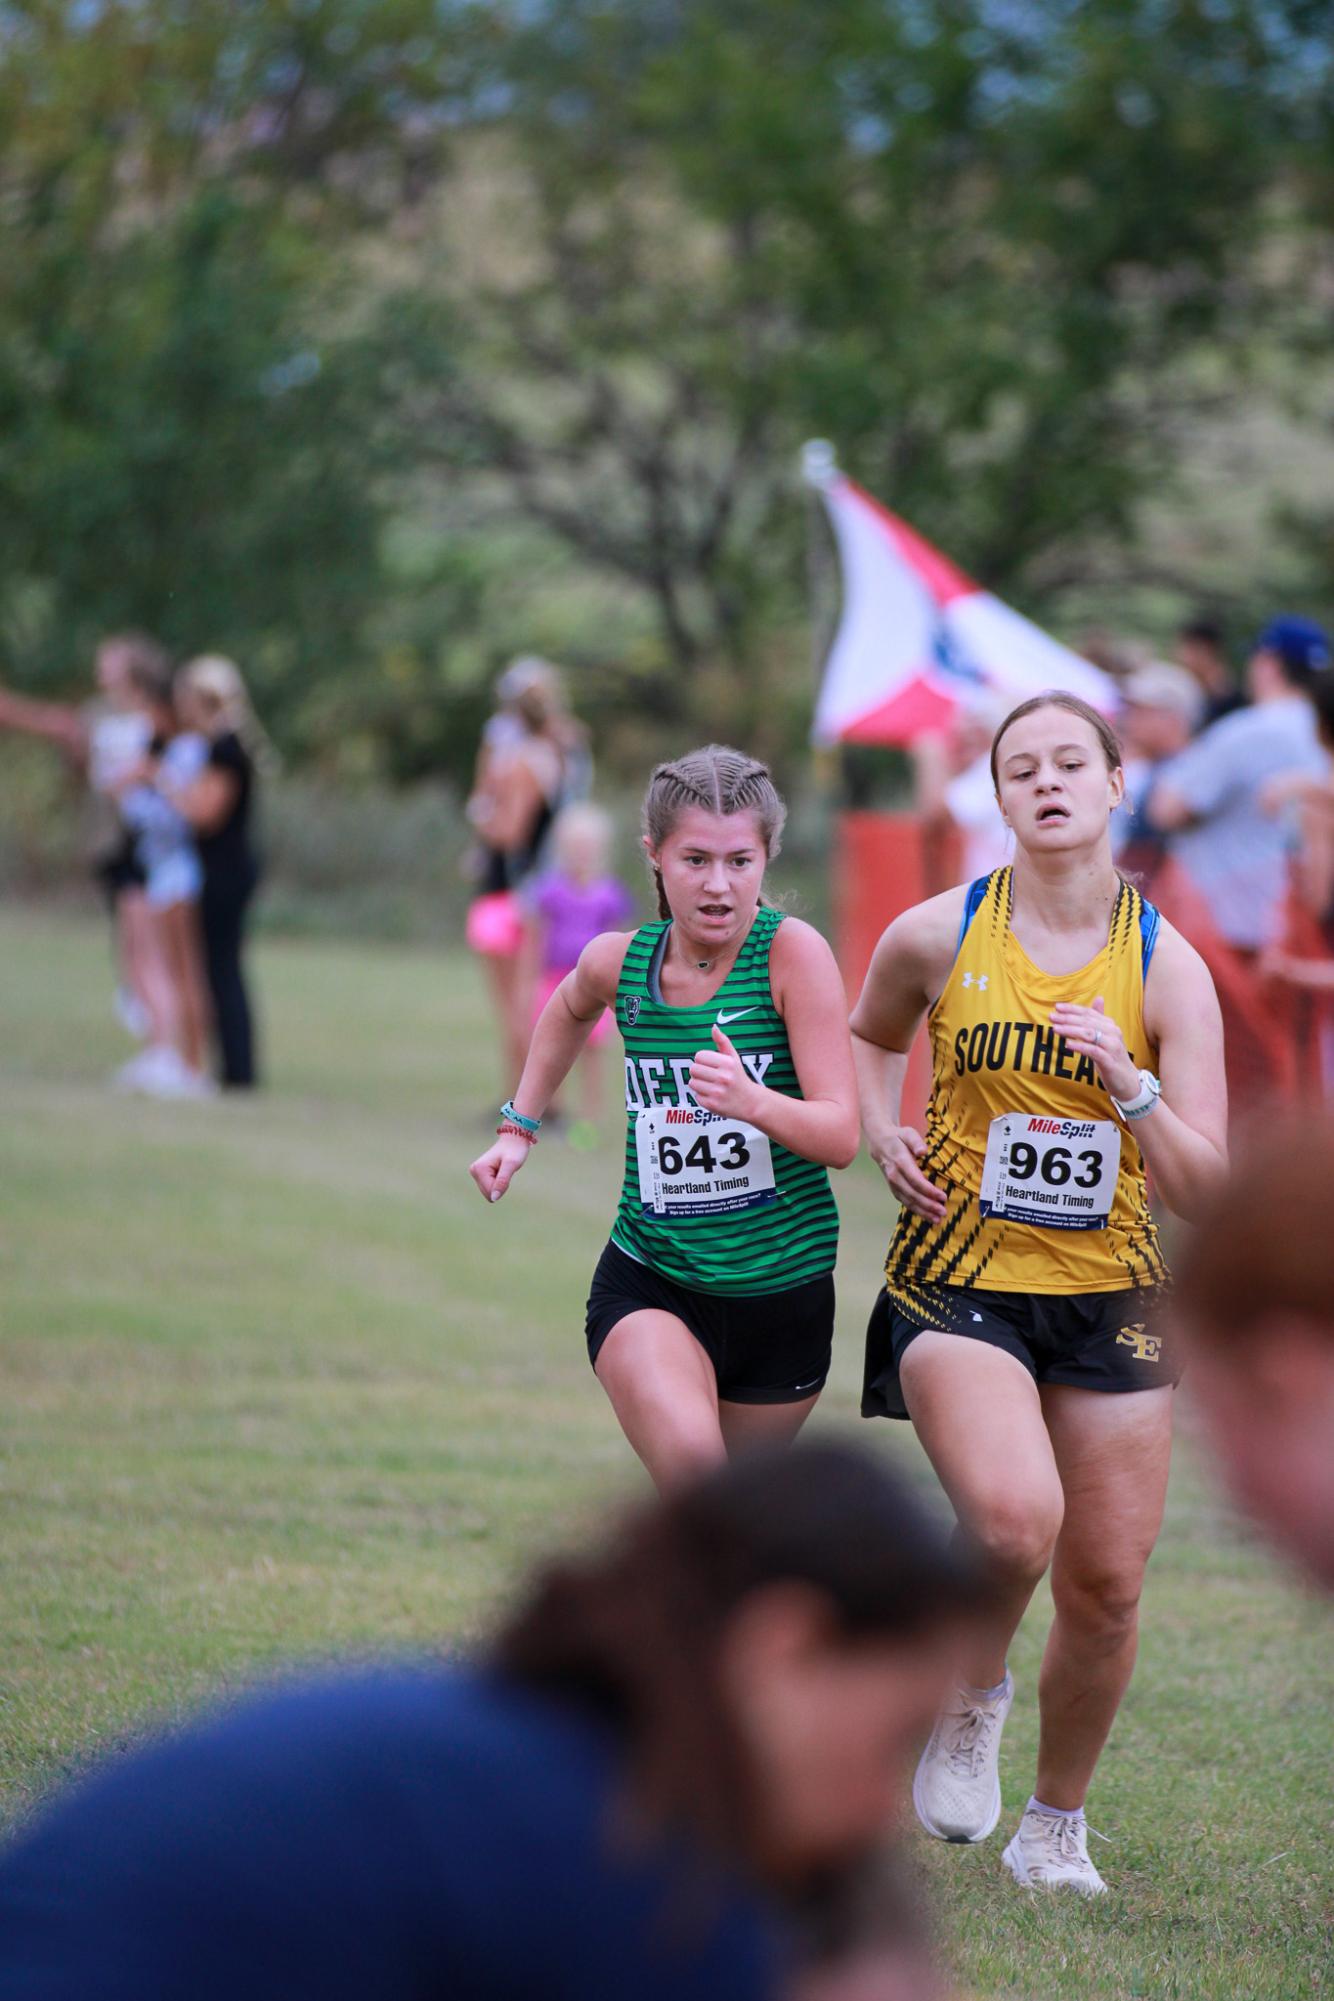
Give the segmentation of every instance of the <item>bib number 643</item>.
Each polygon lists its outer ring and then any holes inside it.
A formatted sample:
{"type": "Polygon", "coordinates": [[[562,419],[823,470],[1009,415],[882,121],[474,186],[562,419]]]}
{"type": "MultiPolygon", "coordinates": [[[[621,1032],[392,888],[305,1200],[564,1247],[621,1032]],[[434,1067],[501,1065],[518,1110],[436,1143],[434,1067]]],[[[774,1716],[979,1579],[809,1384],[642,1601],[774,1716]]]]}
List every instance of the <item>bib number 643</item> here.
{"type": "Polygon", "coordinates": [[[719,1120],[697,1110],[675,1107],[641,1108],[635,1121],[635,1143],[641,1205],[646,1216],[675,1217],[723,1214],[778,1200],[770,1141],[762,1131],[741,1121],[719,1120]]]}
{"type": "Polygon", "coordinates": [[[697,1169],[710,1176],[719,1168],[733,1172],[747,1165],[752,1157],[743,1132],[733,1128],[713,1135],[706,1129],[682,1151],[682,1137],[671,1133],[662,1134],[657,1141],[657,1163],[662,1175],[677,1176],[687,1169],[697,1169]]]}

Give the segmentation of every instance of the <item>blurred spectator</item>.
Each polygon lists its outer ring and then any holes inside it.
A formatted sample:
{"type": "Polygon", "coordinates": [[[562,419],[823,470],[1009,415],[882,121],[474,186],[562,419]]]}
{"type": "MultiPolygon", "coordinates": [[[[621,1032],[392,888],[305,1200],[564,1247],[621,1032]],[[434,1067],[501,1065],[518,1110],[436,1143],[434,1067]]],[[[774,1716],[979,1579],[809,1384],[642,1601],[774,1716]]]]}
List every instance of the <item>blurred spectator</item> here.
{"type": "Polygon", "coordinates": [[[1275,619],[1259,636],[1246,673],[1252,706],[1222,717],[1161,771],[1152,788],[1144,814],[1149,827],[1172,836],[1168,848],[1203,897],[1218,935],[1236,951],[1252,956],[1275,942],[1281,929],[1288,879],[1289,825],[1264,810],[1263,798],[1270,781],[1283,775],[1323,778],[1330,760],[1318,741],[1315,716],[1306,691],[1330,667],[1330,642],[1320,627],[1302,618],[1275,619]]]}
{"type": "Polygon", "coordinates": [[[1296,866],[1296,884],[1302,905],[1327,932],[1330,950],[1334,953],[1334,671],[1320,675],[1309,689],[1319,741],[1332,761],[1321,777],[1290,773],[1272,780],[1261,795],[1265,810],[1277,816],[1295,810],[1299,816],[1300,842],[1296,866]]]}
{"type": "Polygon", "coordinates": [[[981,689],[958,708],[947,732],[920,737],[913,745],[914,806],[931,856],[939,853],[943,837],[958,835],[961,847],[947,856],[947,865],[930,869],[927,894],[987,875],[1011,857],[1013,843],[1000,814],[990,767],[990,749],[995,730],[1013,705],[1005,696],[981,689]]]}
{"type": "Polygon", "coordinates": [[[107,900],[111,916],[117,980],[116,1008],[126,1028],[141,1041],[161,1029],[169,1006],[166,967],[161,963],[146,907],[143,872],[137,860],[134,835],[121,818],[113,796],[117,785],[147,754],[153,725],[131,682],[130,671],[136,663],[164,677],[170,672],[169,657],[155,641],[140,632],[110,634],[99,643],[94,656],[95,698],[84,706],[38,701],[0,688],[0,726],[53,744],[85,779],[89,786],[86,843],[92,872],[107,900]]]}
{"type": "Polygon", "coordinates": [[[1262,960],[1262,972],[1288,990],[1297,1005],[1297,1028],[1309,1037],[1313,1056],[1307,1074],[1319,1076],[1325,1099],[1334,1103],[1334,671],[1319,677],[1311,691],[1320,741],[1332,760],[1329,772],[1321,779],[1286,777],[1272,781],[1263,798],[1267,810],[1276,813],[1297,811],[1300,837],[1293,865],[1293,896],[1287,935],[1262,960]]]}
{"type": "Polygon", "coordinates": [[[1198,684],[1204,699],[1200,726],[1205,727],[1245,705],[1246,695],[1236,681],[1226,655],[1223,626],[1216,618],[1201,614],[1183,624],[1177,634],[1177,660],[1198,684]]]}
{"type": "Polygon", "coordinates": [[[190,773],[163,769],[163,789],[192,826],[203,873],[200,907],[204,952],[221,1084],[228,1089],[251,1088],[257,1083],[254,1024],[243,960],[245,920],[261,871],[251,836],[257,773],[277,760],[255,716],[241,671],[228,657],[207,654],[189,661],[176,677],[175,700],[182,723],[202,743],[202,755],[190,773]]]}
{"type": "Polygon", "coordinates": [[[1132,673],[1123,684],[1119,729],[1125,755],[1125,797],[1110,821],[1113,854],[1121,871],[1132,877],[1143,892],[1148,893],[1164,859],[1167,837],[1148,823],[1144,808],[1159,769],[1186,747],[1198,727],[1206,702],[1196,681],[1183,668],[1162,662],[1149,662],[1132,673]]]}
{"type": "Polygon", "coordinates": [[[1147,654],[1141,645],[1100,628],[1087,629],[1079,638],[1076,649],[1080,655],[1118,682],[1122,682],[1147,661],[1147,654]]]}
{"type": "Polygon", "coordinates": [[[494,760],[523,743],[526,732],[521,706],[524,695],[536,689],[549,712],[550,731],[562,754],[561,804],[586,799],[592,784],[592,760],[587,729],[570,711],[560,670],[537,654],[517,657],[497,678],[494,685],[495,709],[483,728],[474,773],[473,796],[483,795],[494,760]]]}
{"type": "Polygon", "coordinates": [[[1195,1231],[1176,1278],[1172,1307],[1190,1344],[1189,1383],[1203,1410],[1228,1482],[1238,1498],[1327,1590],[1334,1591],[1334,1231],[1330,1227],[1334,1168],[1334,1117],[1326,1113],[1268,1122],[1237,1157],[1225,1190],[1195,1231]]]}
{"type": "Polygon", "coordinates": [[[554,670],[539,661],[517,662],[496,684],[501,707],[485,728],[467,814],[478,836],[475,867],[477,891],[468,916],[466,940],[485,965],[501,1040],[503,1098],[516,1087],[526,1054],[531,1023],[531,983],[523,956],[524,926],[516,889],[535,867],[556,814],[571,789],[571,761],[577,764],[585,733],[565,709],[554,670]]]}
{"type": "MultiPolygon", "coordinates": [[[[611,873],[612,822],[606,812],[584,801],[564,807],[553,826],[550,843],[553,867],[524,886],[522,904],[531,929],[538,970],[533,1005],[534,1021],[593,937],[628,926],[636,904],[630,889],[611,873]]],[[[568,1134],[573,1146],[595,1145],[604,1108],[601,1050],[611,1038],[614,1020],[606,1009],[589,1036],[579,1061],[580,1111],[568,1134]]]]}
{"type": "Polygon", "coordinates": [[[841,1445],[752,1454],[629,1516],[601,1549],[547,1565],[479,1665],[358,1672],[258,1698],[111,1766],[57,1805],[0,1861],[0,1996],[48,2001],[404,2000],[455,1994],[473,2001],[769,2001],[814,1958],[829,1972],[858,1955],[856,1882],[877,1865],[917,1744],[949,1679],[977,1589],[965,1564],[907,1486],[878,1459],[841,1445]]]}
{"type": "Polygon", "coordinates": [[[169,994],[165,1020],[159,1021],[148,1047],[117,1074],[117,1086],[164,1098],[201,1098],[214,1089],[204,1067],[210,1012],[205,988],[199,906],[203,875],[192,827],[171,796],[173,786],[188,784],[198,773],[208,752],[203,737],[182,728],[173,700],[170,670],[162,663],[137,662],[130,666],[129,677],[153,732],[147,753],[137,764],[121,774],[113,788],[123,821],[133,836],[135,859],[142,873],[149,925],[167,975],[169,994]]]}

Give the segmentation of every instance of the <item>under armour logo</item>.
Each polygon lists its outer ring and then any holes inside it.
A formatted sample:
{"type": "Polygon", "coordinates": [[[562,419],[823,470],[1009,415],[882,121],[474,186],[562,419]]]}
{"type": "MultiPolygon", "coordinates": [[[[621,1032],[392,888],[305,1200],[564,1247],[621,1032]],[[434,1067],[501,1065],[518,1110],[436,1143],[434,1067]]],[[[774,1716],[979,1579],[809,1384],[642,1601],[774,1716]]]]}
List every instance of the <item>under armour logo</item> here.
{"type": "Polygon", "coordinates": [[[971,971],[965,971],[962,977],[962,986],[967,989],[975,985],[979,992],[986,992],[989,981],[989,975],[985,973],[979,976],[974,975],[971,971]]]}
{"type": "Polygon", "coordinates": [[[1160,1359],[1161,1337],[1145,1332],[1145,1323],[1134,1323],[1122,1328],[1116,1336],[1117,1343],[1132,1348],[1138,1361],[1156,1362],[1160,1359]]]}

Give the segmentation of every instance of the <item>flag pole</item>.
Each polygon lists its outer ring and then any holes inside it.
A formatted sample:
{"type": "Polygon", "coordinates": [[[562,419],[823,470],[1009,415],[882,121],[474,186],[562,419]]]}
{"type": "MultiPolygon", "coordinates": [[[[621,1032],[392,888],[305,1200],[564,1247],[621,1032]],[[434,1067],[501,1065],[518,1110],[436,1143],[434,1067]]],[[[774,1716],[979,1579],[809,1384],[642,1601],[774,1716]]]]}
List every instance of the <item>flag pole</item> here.
{"type": "MultiPolygon", "coordinates": [[[[827,585],[833,528],[822,498],[839,474],[834,446],[827,440],[811,439],[802,447],[800,464],[805,493],[805,551],[810,628],[813,702],[818,702],[833,634],[837,630],[838,604],[829,609],[827,585]]],[[[842,758],[838,745],[815,744],[812,751],[812,770],[825,833],[827,880],[831,921],[840,906],[838,880],[840,841],[838,810],[841,796],[842,758]]]]}
{"type": "Polygon", "coordinates": [[[821,503],[821,496],[839,474],[834,447],[826,439],[812,439],[801,450],[801,474],[806,493],[806,564],[808,599],[811,627],[812,672],[817,694],[828,652],[830,620],[821,616],[820,602],[823,581],[828,572],[827,559],[830,531],[828,520],[821,503]]]}
{"type": "MultiPolygon", "coordinates": [[[[838,605],[821,604],[830,595],[825,587],[828,579],[832,529],[822,498],[839,474],[834,445],[825,439],[811,439],[802,448],[800,460],[801,475],[806,494],[806,530],[805,539],[807,588],[810,624],[813,697],[818,702],[832,637],[837,625],[838,605]]],[[[836,746],[816,745],[812,761],[819,791],[829,800],[837,789],[840,763],[836,746]]]]}

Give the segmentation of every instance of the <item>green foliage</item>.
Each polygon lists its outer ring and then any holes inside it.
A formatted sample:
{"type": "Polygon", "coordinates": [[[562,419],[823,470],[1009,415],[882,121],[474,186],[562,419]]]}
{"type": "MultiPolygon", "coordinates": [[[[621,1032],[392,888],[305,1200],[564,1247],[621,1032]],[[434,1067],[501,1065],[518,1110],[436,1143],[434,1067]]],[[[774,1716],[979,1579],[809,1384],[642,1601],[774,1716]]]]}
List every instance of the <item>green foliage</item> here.
{"type": "MultiPolygon", "coordinates": [[[[1196,542],[1163,550],[1155,518],[1203,428],[1225,422],[1237,400],[1308,390],[1294,423],[1327,422],[1327,309],[1317,279],[1334,215],[1329,0],[826,0],[96,0],[37,0],[0,17],[0,629],[5,671],[32,685],[67,685],[98,631],[144,624],[182,651],[218,648],[242,657],[284,747],[331,773],[464,776],[488,677],[507,654],[539,648],[572,660],[579,696],[612,746],[724,727],[777,755],[801,742],[810,695],[797,446],[815,432],[834,439],[843,462],[989,583],[1050,619],[1100,586],[1151,585],[1183,608],[1204,582],[1227,602],[1196,542]]],[[[1326,507],[1304,494],[1263,526],[1276,555],[1236,586],[1247,605],[1277,573],[1315,609],[1334,592],[1326,507]]]]}
{"type": "Polygon", "coordinates": [[[0,389],[5,446],[0,459],[0,563],[40,587],[44,616],[23,650],[40,666],[65,666],[69,646],[111,626],[146,625],[179,651],[209,645],[262,661],[271,676],[298,658],[336,657],[364,612],[375,581],[375,518],[362,474],[364,418],[336,345],[305,340],[291,313],[301,254],[268,219],[219,188],[204,191],[153,228],[110,243],[92,260],[40,236],[30,246],[22,284],[9,291],[10,311],[46,321],[51,331],[30,367],[15,341],[0,389]]]}
{"type": "MultiPolygon", "coordinates": [[[[381,551],[389,467],[375,421],[395,334],[348,284],[338,236],[393,212],[402,175],[423,149],[405,128],[432,10],[405,0],[350,12],[340,7],[193,7],[154,0],[87,12],[50,4],[9,25],[0,99],[5,225],[0,238],[0,626],[8,659],[28,683],[70,681],[72,663],[107,628],[145,625],[180,653],[222,649],[243,659],[280,731],[301,744],[300,712],[311,686],[364,666],[373,618],[389,592],[381,551]]],[[[433,102],[444,80],[431,71],[433,102]]]]}
{"type": "MultiPolygon", "coordinates": [[[[1234,366],[1269,293],[1257,253],[1331,70],[1308,9],[1223,0],[1207,9],[1142,0],[1015,9],[984,5],[687,1],[654,7],[554,0],[519,17],[494,60],[506,86],[498,156],[478,167],[493,254],[473,252],[452,299],[472,338],[442,410],[461,454],[495,469],[520,505],[590,561],[630,578],[653,599],[675,667],[722,653],[755,671],[765,633],[795,610],[801,576],[791,471],[798,441],[815,431],[836,439],[846,463],[994,585],[1043,608],[1080,572],[1090,540],[1129,539],[1140,500],[1170,473],[1186,421],[1208,402],[1189,369],[1202,344],[1225,341],[1234,366]]],[[[666,675],[660,692],[668,714],[680,678],[666,675]]]]}

